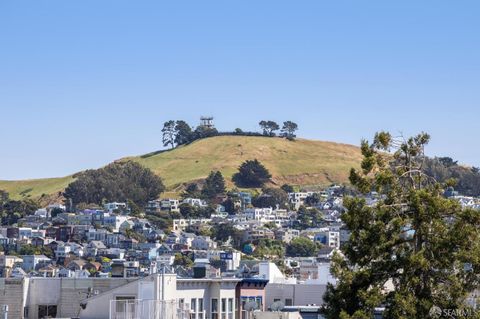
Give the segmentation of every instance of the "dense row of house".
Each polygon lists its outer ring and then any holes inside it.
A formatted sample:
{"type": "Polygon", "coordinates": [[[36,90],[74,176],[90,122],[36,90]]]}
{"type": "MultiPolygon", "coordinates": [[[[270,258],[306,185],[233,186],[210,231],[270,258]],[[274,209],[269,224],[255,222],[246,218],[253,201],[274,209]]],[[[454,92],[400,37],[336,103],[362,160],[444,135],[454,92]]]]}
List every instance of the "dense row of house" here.
{"type": "MultiPolygon", "coordinates": [[[[40,289],[41,285],[48,285],[62,279],[80,283],[80,287],[90,286],[98,291],[85,297],[86,303],[93,305],[82,310],[84,318],[100,318],[112,309],[103,309],[102,315],[88,312],[106,296],[125,305],[126,300],[136,300],[147,294],[152,294],[151,288],[144,288],[151,283],[158,281],[158,274],[173,274],[177,286],[187,287],[190,279],[193,285],[202,286],[200,295],[211,294],[212,285],[225,285],[231,290],[224,299],[220,298],[212,305],[213,300],[189,299],[188,311],[193,311],[197,319],[218,318],[219,313],[223,319],[246,315],[238,310],[247,306],[235,291],[242,287],[247,291],[252,284],[259,289],[253,299],[263,311],[278,306],[279,301],[285,307],[313,304],[318,308],[327,284],[336,282],[330,273],[330,261],[333,255],[349,238],[349,232],[339,219],[344,209],[342,196],[337,195],[336,188],[332,187],[324,191],[315,193],[319,200],[314,205],[322,215],[323,224],[310,228],[296,228],[298,209],[306,204],[307,198],[313,196],[314,192],[298,192],[288,194],[290,209],[282,209],[277,207],[259,208],[252,207],[250,194],[241,192],[235,204],[239,209],[237,214],[227,214],[220,204],[209,218],[188,219],[182,218],[172,220],[171,231],[158,230],[145,218],[131,216],[128,206],[124,203],[106,203],[102,209],[86,209],[74,212],[66,212],[62,204],[50,205],[20,220],[17,225],[0,227],[0,245],[3,251],[0,255],[0,270],[5,288],[9,283],[18,282],[26,289],[40,289]],[[288,257],[283,260],[283,266],[290,270],[287,277],[277,266],[269,261],[242,259],[245,252],[234,249],[230,240],[218,243],[208,236],[201,235],[219,224],[230,224],[239,232],[243,243],[256,243],[265,238],[289,244],[296,238],[302,237],[322,245],[317,255],[308,257],[288,257]],[[192,259],[193,265],[183,265],[175,260],[180,256],[187,256],[192,259]],[[295,298],[293,291],[305,291],[305,296],[295,298]],[[24,254],[26,246],[32,251],[41,253],[24,254]],[[131,282],[135,282],[135,294],[131,293],[131,282]],[[140,235],[143,240],[136,240],[132,234],[140,235]],[[109,284],[95,286],[103,280],[109,284]],[[308,292],[318,293],[314,298],[308,292]]],[[[50,309],[52,313],[65,315],[73,312],[58,299],[41,302],[42,297],[22,298],[23,305],[12,305],[27,318],[36,318],[50,309]]],[[[149,202],[145,209],[148,215],[164,211],[177,212],[182,203],[204,208],[208,204],[202,199],[188,198],[182,201],[175,199],[162,199],[149,202]]],[[[479,208],[477,199],[464,197],[448,189],[445,196],[455,198],[465,207],[479,208]]],[[[378,194],[372,193],[364,197],[367,203],[373,205],[380,199],[378,194]]],[[[183,309],[186,303],[185,298],[175,297],[176,308],[183,309]]],[[[64,288],[60,282],[57,295],[61,295],[64,288]]],[[[157,310],[156,306],[141,306],[157,310]]]]}

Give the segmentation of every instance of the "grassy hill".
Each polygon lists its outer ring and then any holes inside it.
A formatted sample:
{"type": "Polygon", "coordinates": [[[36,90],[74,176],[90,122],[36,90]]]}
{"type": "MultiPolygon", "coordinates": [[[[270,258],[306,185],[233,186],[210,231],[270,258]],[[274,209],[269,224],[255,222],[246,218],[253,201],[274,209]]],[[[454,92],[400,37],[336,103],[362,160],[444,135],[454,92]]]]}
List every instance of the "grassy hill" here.
{"type": "MultiPolygon", "coordinates": [[[[280,186],[284,183],[296,185],[325,185],[333,183],[347,183],[350,167],[359,167],[361,156],[359,148],[354,146],[330,142],[301,139],[294,141],[279,138],[232,136],[219,136],[199,140],[188,145],[179,147],[173,150],[156,152],[140,156],[124,158],[120,160],[133,160],[149,168],[162,177],[167,188],[172,191],[179,190],[184,183],[205,178],[211,170],[220,170],[225,177],[229,186],[232,186],[231,177],[243,161],[256,158],[266,166],[273,176],[272,182],[280,186]]],[[[65,177],[17,181],[0,181],[0,189],[5,189],[14,197],[28,196],[37,197],[43,194],[52,194],[61,191],[74,179],[70,176],[65,177]]]]}

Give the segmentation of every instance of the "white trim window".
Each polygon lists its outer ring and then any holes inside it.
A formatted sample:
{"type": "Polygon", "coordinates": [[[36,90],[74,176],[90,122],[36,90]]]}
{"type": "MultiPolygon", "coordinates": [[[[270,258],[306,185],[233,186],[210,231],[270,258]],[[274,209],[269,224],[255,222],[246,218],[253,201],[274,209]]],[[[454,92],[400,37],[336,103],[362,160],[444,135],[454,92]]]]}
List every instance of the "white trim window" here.
{"type": "Polygon", "coordinates": [[[200,319],[204,319],[204,300],[203,298],[199,298],[198,300],[197,311],[198,309],[198,314],[197,318],[200,319]]]}
{"type": "Polygon", "coordinates": [[[228,312],[227,319],[233,319],[234,317],[234,300],[233,298],[229,298],[228,300],[227,309],[228,312]]]}
{"type": "Polygon", "coordinates": [[[190,305],[191,313],[190,318],[193,319],[197,319],[197,299],[195,298],[191,298],[190,305]]]}
{"type": "Polygon", "coordinates": [[[212,298],[211,301],[211,319],[219,319],[218,312],[218,299],[216,298],[212,298]]]}
{"type": "Polygon", "coordinates": [[[226,319],[227,315],[227,300],[226,298],[222,298],[221,301],[221,319],[226,319]]]}

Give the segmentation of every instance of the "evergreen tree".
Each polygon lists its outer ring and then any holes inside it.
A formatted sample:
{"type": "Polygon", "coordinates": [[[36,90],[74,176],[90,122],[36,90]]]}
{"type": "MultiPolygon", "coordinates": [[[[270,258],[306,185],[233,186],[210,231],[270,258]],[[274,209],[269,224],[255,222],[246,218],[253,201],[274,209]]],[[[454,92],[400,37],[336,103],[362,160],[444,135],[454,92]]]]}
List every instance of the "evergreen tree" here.
{"type": "Polygon", "coordinates": [[[262,187],[271,177],[271,175],[265,166],[256,159],[252,160],[248,160],[242,163],[240,167],[238,172],[233,176],[233,180],[238,186],[243,187],[262,187]]]}
{"type": "Polygon", "coordinates": [[[298,125],[295,123],[291,121],[285,121],[283,124],[282,131],[281,129],[282,136],[290,140],[292,140],[296,137],[295,132],[297,129],[298,131],[298,125]]]}
{"type": "Polygon", "coordinates": [[[267,121],[263,120],[259,122],[259,124],[263,131],[263,135],[268,136],[275,136],[275,131],[279,130],[280,127],[279,126],[276,122],[272,121],[267,121]]]}
{"type": "Polygon", "coordinates": [[[317,251],[318,251],[317,246],[314,242],[309,239],[305,237],[299,237],[293,239],[287,246],[286,252],[287,256],[294,257],[316,257],[317,251]]]}
{"type": "Polygon", "coordinates": [[[74,205],[81,203],[90,204],[90,203],[100,205],[105,202],[130,200],[139,206],[143,206],[150,200],[156,199],[165,188],[161,179],[150,170],[133,161],[128,161],[124,162],[115,162],[96,170],[89,170],[79,173],[74,176],[77,179],[68,185],[63,194],[67,201],[71,200],[74,205]]]}
{"type": "Polygon", "coordinates": [[[266,208],[270,207],[274,209],[278,206],[280,208],[286,208],[288,200],[288,194],[284,190],[277,188],[262,188],[262,194],[258,196],[253,199],[252,204],[256,207],[262,208],[266,208]]]}
{"type": "Polygon", "coordinates": [[[207,198],[213,198],[220,194],[226,193],[225,192],[226,188],[225,187],[225,181],[220,171],[211,171],[209,175],[205,180],[205,184],[202,190],[202,195],[207,198]]]}
{"type": "Polygon", "coordinates": [[[165,121],[162,131],[163,135],[162,140],[164,146],[166,146],[170,145],[172,149],[175,147],[175,121],[171,120],[166,122],[165,121]]]}
{"type": "Polygon", "coordinates": [[[386,307],[382,318],[428,318],[430,309],[434,306],[443,309],[465,310],[469,307],[466,301],[469,294],[478,288],[480,271],[480,211],[464,209],[456,202],[442,197],[444,186],[421,171],[424,160],[424,148],[430,139],[426,133],[404,140],[396,141],[389,133],[381,132],[376,135],[372,144],[363,141],[361,147],[363,158],[360,171],[352,169],[350,176],[351,183],[362,193],[377,191],[383,198],[375,205],[370,207],[363,198],[349,198],[345,200],[346,211],[341,218],[351,232],[349,240],[342,249],[343,257],[339,254],[334,256],[331,273],[338,278],[336,287],[329,285],[324,298],[326,304],[324,312],[327,318],[373,318],[374,307],[386,307]]]}
{"type": "Polygon", "coordinates": [[[178,120],[175,124],[175,138],[174,140],[177,145],[181,145],[186,144],[192,142],[194,136],[193,132],[191,128],[186,122],[182,120],[178,120]]]}
{"type": "Polygon", "coordinates": [[[293,186],[292,186],[288,184],[283,184],[281,187],[281,189],[285,191],[287,193],[293,193],[294,191],[294,190],[293,186]]]}

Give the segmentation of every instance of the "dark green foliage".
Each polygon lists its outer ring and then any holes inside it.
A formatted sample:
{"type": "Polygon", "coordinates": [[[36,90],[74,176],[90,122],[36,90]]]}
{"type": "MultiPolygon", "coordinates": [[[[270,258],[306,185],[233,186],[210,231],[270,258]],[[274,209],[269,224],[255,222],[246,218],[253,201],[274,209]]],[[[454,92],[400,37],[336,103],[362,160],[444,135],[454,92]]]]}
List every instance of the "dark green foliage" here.
{"type": "Polygon", "coordinates": [[[278,206],[280,208],[286,208],[288,200],[288,194],[284,190],[277,188],[264,188],[259,196],[254,197],[252,201],[253,206],[261,208],[266,208],[270,207],[274,209],[278,206]]]}
{"type": "Polygon", "coordinates": [[[458,162],[459,161],[454,161],[452,158],[448,157],[440,157],[436,159],[447,168],[454,166],[457,166],[458,162]]]}
{"type": "Polygon", "coordinates": [[[248,160],[242,163],[239,169],[238,173],[233,176],[233,180],[237,186],[242,187],[262,187],[271,177],[271,175],[264,165],[256,159],[252,160],[248,160]]]}
{"type": "Polygon", "coordinates": [[[193,133],[194,139],[195,140],[216,136],[218,135],[218,133],[217,129],[213,128],[209,128],[204,126],[198,126],[193,133]]]}
{"type": "Polygon", "coordinates": [[[187,203],[183,203],[179,205],[180,214],[183,216],[181,217],[189,219],[191,218],[195,218],[197,214],[195,209],[196,208],[191,205],[187,203]]]}
{"type": "Polygon", "coordinates": [[[214,208],[210,206],[202,207],[193,206],[187,203],[183,203],[179,206],[181,217],[184,218],[210,218],[211,215],[215,212],[214,208]]]}
{"type": "Polygon", "coordinates": [[[315,193],[305,198],[305,204],[308,206],[315,206],[320,203],[321,199],[319,194],[317,193],[315,193]]]}
{"type": "Polygon", "coordinates": [[[259,124],[263,131],[263,135],[268,136],[276,136],[275,131],[279,130],[280,127],[279,126],[276,122],[272,121],[267,121],[263,120],[259,122],[259,124]]]}
{"type": "Polygon", "coordinates": [[[188,268],[192,267],[193,265],[193,258],[186,254],[178,253],[175,254],[174,262],[174,266],[182,266],[188,268]]]}
{"type": "Polygon", "coordinates": [[[292,186],[288,184],[283,184],[281,187],[281,189],[285,191],[287,193],[293,193],[294,191],[294,190],[293,186],[292,186]]]}
{"type": "Polygon", "coordinates": [[[233,198],[229,197],[221,204],[224,206],[226,212],[227,212],[230,214],[234,214],[234,213],[238,212],[239,209],[240,208],[235,206],[235,202],[233,198]]]}
{"type": "Polygon", "coordinates": [[[151,224],[155,226],[155,228],[162,230],[166,232],[172,227],[173,219],[169,214],[156,215],[152,214],[147,214],[146,217],[149,221],[151,224]]]}
{"type": "Polygon", "coordinates": [[[220,171],[211,171],[208,177],[206,178],[205,183],[202,189],[202,195],[204,198],[208,198],[210,199],[214,198],[218,195],[224,194],[226,189],[225,188],[225,181],[220,171]]]}
{"type": "Polygon", "coordinates": [[[201,191],[196,183],[191,183],[187,185],[181,197],[184,199],[187,198],[200,198],[201,196],[201,191]]]}
{"type": "Polygon", "coordinates": [[[323,219],[323,215],[318,209],[314,208],[306,208],[305,206],[301,206],[298,210],[297,212],[297,216],[296,221],[297,221],[296,228],[302,229],[312,228],[316,227],[321,223],[323,219]]]}
{"type": "Polygon", "coordinates": [[[480,211],[464,209],[455,201],[442,197],[444,185],[439,184],[422,170],[425,160],[423,151],[430,138],[426,133],[404,140],[396,141],[387,133],[380,133],[375,136],[373,143],[362,141],[362,153],[364,157],[362,171],[352,170],[350,179],[355,187],[365,193],[374,190],[385,197],[376,206],[368,206],[363,198],[350,198],[343,200],[347,210],[341,217],[351,234],[349,241],[342,248],[343,256],[335,255],[332,264],[332,274],[337,277],[337,286],[328,286],[324,299],[326,306],[323,312],[327,318],[372,318],[375,307],[386,307],[382,318],[429,318],[429,311],[434,305],[442,309],[471,310],[466,302],[467,295],[479,287],[480,265],[480,211]],[[388,281],[394,286],[393,290],[383,289],[388,281]],[[394,150],[393,156],[384,152],[394,150]]]}
{"type": "Polygon", "coordinates": [[[133,201],[129,199],[127,202],[128,207],[130,211],[130,215],[133,216],[138,217],[142,215],[143,213],[143,209],[134,202],[133,201]]]}
{"type": "Polygon", "coordinates": [[[290,140],[294,140],[296,136],[295,133],[296,130],[298,130],[298,125],[295,123],[291,121],[285,121],[282,128],[281,133],[282,136],[290,140]]]}
{"type": "Polygon", "coordinates": [[[230,238],[232,239],[234,247],[240,247],[240,246],[242,242],[242,232],[234,227],[232,224],[228,223],[222,223],[220,224],[216,224],[212,226],[211,230],[212,238],[213,238],[217,241],[225,242],[226,241],[230,238]]]}
{"type": "Polygon", "coordinates": [[[42,254],[49,258],[54,258],[54,253],[50,247],[46,246],[40,247],[34,246],[30,244],[23,244],[18,252],[18,255],[22,256],[23,255],[40,255],[42,254]]]}
{"type": "Polygon", "coordinates": [[[253,254],[254,257],[265,259],[266,258],[270,258],[274,257],[279,258],[284,258],[285,254],[285,246],[283,242],[275,240],[267,239],[260,239],[257,244],[253,254]]]}
{"type": "Polygon", "coordinates": [[[58,216],[58,215],[63,213],[64,211],[64,210],[58,207],[53,208],[50,212],[51,219],[52,218],[54,218],[58,216]]]}
{"type": "Polygon", "coordinates": [[[127,162],[115,162],[97,170],[88,170],[78,174],[75,181],[69,184],[64,193],[64,195],[67,200],[71,199],[74,205],[81,203],[90,203],[101,204],[105,202],[117,201],[121,202],[130,200],[136,204],[143,207],[149,200],[156,199],[165,188],[160,177],[156,176],[152,171],[134,162],[129,161],[127,162]]]}
{"type": "Polygon", "coordinates": [[[287,246],[286,252],[287,256],[292,257],[316,257],[318,251],[318,247],[314,242],[307,238],[303,237],[299,237],[293,239],[287,246]]]}
{"type": "Polygon", "coordinates": [[[175,124],[175,143],[178,145],[182,145],[190,143],[194,139],[194,135],[192,130],[190,126],[184,121],[182,120],[177,120],[175,124]]]}
{"type": "Polygon", "coordinates": [[[457,162],[447,157],[441,158],[426,158],[425,160],[423,169],[426,173],[434,178],[439,182],[444,183],[451,179],[456,180],[455,190],[457,190],[460,194],[468,196],[480,196],[480,174],[478,170],[473,167],[473,168],[457,165],[457,162]]]}
{"type": "Polygon", "coordinates": [[[164,146],[168,146],[169,144],[173,149],[175,146],[175,121],[171,120],[166,122],[165,121],[162,131],[163,136],[162,137],[162,141],[164,146]]]}
{"type": "MultiPolygon", "coordinates": [[[[176,146],[185,145],[200,139],[216,136],[268,136],[272,137],[276,136],[275,131],[279,130],[279,125],[272,121],[262,121],[259,123],[263,131],[262,133],[245,131],[237,127],[233,132],[229,131],[221,132],[214,128],[210,128],[201,125],[192,130],[188,123],[182,120],[170,120],[165,122],[162,131],[162,138],[163,146],[169,146],[173,148],[176,146]]],[[[296,130],[296,124],[291,122],[284,122],[289,124],[285,131],[283,136],[292,139],[296,136],[292,133],[296,130]]],[[[161,151],[144,155],[144,158],[160,153],[161,151]]]]}
{"type": "Polygon", "coordinates": [[[2,225],[11,225],[17,223],[18,220],[28,215],[32,215],[36,210],[40,208],[39,204],[34,200],[28,198],[21,200],[11,200],[7,192],[5,191],[0,191],[0,214],[2,225]]]}

